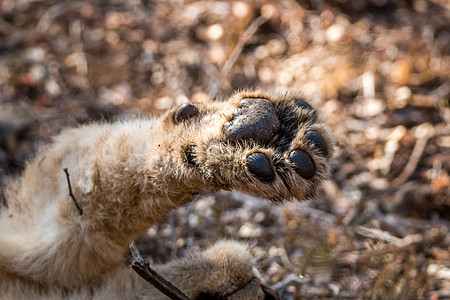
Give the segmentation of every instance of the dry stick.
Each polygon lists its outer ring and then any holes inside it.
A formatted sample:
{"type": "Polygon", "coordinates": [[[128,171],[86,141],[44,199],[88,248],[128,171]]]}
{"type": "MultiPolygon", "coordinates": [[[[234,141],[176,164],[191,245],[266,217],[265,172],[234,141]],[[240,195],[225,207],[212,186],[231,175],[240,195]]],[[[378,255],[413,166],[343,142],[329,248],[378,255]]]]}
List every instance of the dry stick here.
{"type": "Polygon", "coordinates": [[[66,174],[67,182],[68,182],[69,192],[70,197],[72,198],[78,210],[79,215],[81,215],[83,214],[83,210],[82,209],[79,205],[72,191],[71,183],[70,180],[69,175],[68,168],[64,168],[66,169],[63,169],[66,174]]]}
{"type": "Polygon", "coordinates": [[[232,67],[241,53],[245,45],[261,25],[265,23],[268,19],[264,16],[260,16],[254,20],[247,29],[244,33],[235,47],[232,53],[228,59],[225,63],[220,73],[220,77],[219,78],[212,87],[209,95],[212,100],[217,94],[224,80],[227,76],[232,67]]]}
{"type": "Polygon", "coordinates": [[[159,290],[171,299],[176,300],[190,300],[186,295],[168,281],[162,277],[155,271],[150,267],[150,263],[144,258],[140,254],[133,240],[129,247],[133,258],[131,266],[138,274],[140,276],[159,290]]]}
{"type": "Polygon", "coordinates": [[[395,187],[404,184],[415,170],[418,163],[422,155],[426,145],[433,134],[432,128],[424,127],[425,132],[420,136],[418,138],[407,164],[398,177],[393,180],[392,185],[395,187]]]}
{"type": "Polygon", "coordinates": [[[305,284],[310,282],[310,279],[301,277],[295,274],[291,274],[286,277],[286,278],[279,282],[269,287],[272,289],[278,291],[283,289],[287,286],[293,284],[291,283],[300,284],[305,284]]]}
{"type": "Polygon", "coordinates": [[[355,228],[355,232],[365,237],[371,238],[372,239],[379,240],[395,244],[402,240],[401,239],[390,234],[389,232],[373,228],[369,228],[364,226],[359,226],[355,228]]]}
{"type": "Polygon", "coordinates": [[[0,208],[1,210],[2,206],[7,207],[8,205],[7,200],[6,202],[6,198],[3,191],[3,186],[4,185],[0,184],[0,208]]]}
{"type": "Polygon", "coordinates": [[[80,1],[75,2],[71,0],[67,0],[62,2],[59,2],[48,9],[39,20],[36,26],[36,33],[43,34],[47,32],[53,21],[61,15],[73,9],[80,10],[85,5],[90,5],[80,1]]]}

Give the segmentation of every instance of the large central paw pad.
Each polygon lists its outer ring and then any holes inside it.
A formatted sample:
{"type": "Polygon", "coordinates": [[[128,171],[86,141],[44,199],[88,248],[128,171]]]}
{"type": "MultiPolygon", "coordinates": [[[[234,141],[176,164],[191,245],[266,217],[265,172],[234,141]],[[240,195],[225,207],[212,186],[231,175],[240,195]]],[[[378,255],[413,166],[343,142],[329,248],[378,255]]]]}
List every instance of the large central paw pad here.
{"type": "Polygon", "coordinates": [[[280,128],[280,124],[273,106],[268,100],[259,98],[247,98],[240,101],[240,107],[234,112],[232,120],[224,124],[223,130],[227,137],[232,141],[251,139],[260,140],[258,141],[266,142],[270,141],[280,128]]]}

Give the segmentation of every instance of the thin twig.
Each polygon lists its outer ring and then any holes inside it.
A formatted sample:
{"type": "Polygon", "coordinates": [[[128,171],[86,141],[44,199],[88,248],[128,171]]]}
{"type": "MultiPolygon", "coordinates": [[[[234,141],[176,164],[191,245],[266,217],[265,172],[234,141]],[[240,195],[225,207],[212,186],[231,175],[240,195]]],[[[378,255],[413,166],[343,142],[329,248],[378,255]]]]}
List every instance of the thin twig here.
{"type": "Polygon", "coordinates": [[[397,223],[397,219],[396,218],[392,218],[392,216],[387,216],[379,209],[377,205],[373,205],[372,211],[374,215],[374,217],[378,219],[381,223],[384,226],[388,228],[395,233],[403,238],[409,234],[407,229],[403,226],[397,223]]]}
{"type": "Polygon", "coordinates": [[[72,198],[78,210],[79,215],[81,215],[83,214],[83,210],[82,209],[78,203],[72,191],[71,183],[70,180],[70,176],[68,170],[68,168],[64,168],[66,169],[63,169],[66,174],[67,182],[68,182],[69,192],[70,197],[72,198]]]}
{"type": "Polygon", "coordinates": [[[388,232],[373,228],[368,228],[363,226],[360,226],[356,227],[355,232],[365,237],[371,238],[372,239],[379,240],[391,243],[398,243],[401,239],[396,237],[392,235],[388,232]]]}
{"type": "Polygon", "coordinates": [[[253,21],[241,37],[230,56],[223,66],[222,70],[221,70],[219,78],[212,87],[209,95],[211,99],[215,97],[220,89],[224,79],[225,79],[233,66],[240,55],[245,45],[255,33],[260,26],[265,23],[268,19],[262,15],[253,21]]]}
{"type": "MultiPolygon", "coordinates": [[[[387,241],[388,244],[385,245],[380,249],[365,251],[367,250],[357,250],[346,252],[344,256],[339,257],[338,260],[344,263],[348,263],[349,259],[347,258],[352,257],[352,263],[356,263],[365,259],[375,256],[385,255],[386,254],[409,247],[409,246],[423,242],[423,237],[419,234],[413,234],[397,240],[387,241]],[[347,257],[344,261],[342,257],[347,257]]],[[[372,236],[366,236],[370,238],[375,238],[372,236]]],[[[360,231],[358,234],[364,235],[360,231]]]]}
{"type": "Polygon", "coordinates": [[[419,136],[407,164],[399,176],[393,180],[392,185],[395,187],[404,184],[415,170],[420,159],[427,144],[429,140],[433,134],[433,128],[428,124],[422,124],[423,128],[422,128],[424,132],[419,136]]]}
{"type": "Polygon", "coordinates": [[[269,287],[274,290],[279,291],[285,288],[285,287],[294,283],[297,284],[305,284],[310,282],[310,279],[308,278],[301,277],[295,274],[291,274],[288,276],[283,280],[269,287]]]}
{"type": "Polygon", "coordinates": [[[395,237],[388,232],[373,228],[369,228],[362,226],[357,226],[355,232],[363,236],[370,238],[387,242],[391,244],[395,245],[395,247],[402,248],[412,244],[418,243],[422,242],[423,238],[420,234],[414,234],[408,235],[402,238],[395,237]]]}
{"type": "Polygon", "coordinates": [[[8,207],[8,203],[3,191],[4,188],[1,181],[0,182],[0,211],[3,206],[7,208],[8,207]]]}
{"type": "Polygon", "coordinates": [[[88,4],[81,1],[74,2],[70,0],[66,0],[68,1],[59,2],[48,9],[40,19],[36,25],[36,32],[42,34],[47,32],[50,26],[56,18],[68,11],[72,9],[80,10],[83,6],[88,4]]]}
{"type": "Polygon", "coordinates": [[[131,263],[131,267],[145,280],[150,283],[167,296],[171,299],[176,300],[190,300],[186,295],[168,281],[162,277],[155,271],[150,267],[150,263],[144,258],[140,254],[133,240],[129,247],[133,258],[131,263]]]}

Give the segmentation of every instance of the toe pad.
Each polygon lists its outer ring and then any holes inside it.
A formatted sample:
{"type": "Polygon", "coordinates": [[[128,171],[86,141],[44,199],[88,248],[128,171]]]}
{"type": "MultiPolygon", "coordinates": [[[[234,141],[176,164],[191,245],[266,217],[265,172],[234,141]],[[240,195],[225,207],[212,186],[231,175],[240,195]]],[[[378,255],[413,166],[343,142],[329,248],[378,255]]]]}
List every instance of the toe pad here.
{"type": "Polygon", "coordinates": [[[177,124],[194,116],[198,114],[198,110],[196,106],[194,104],[188,103],[180,106],[177,110],[175,114],[174,119],[177,124]]]}
{"type": "Polygon", "coordinates": [[[305,138],[307,139],[315,145],[320,151],[320,152],[326,156],[328,153],[328,147],[326,141],[322,135],[315,131],[308,131],[307,133],[306,131],[305,138]]]}
{"type": "Polygon", "coordinates": [[[258,178],[263,181],[269,181],[273,180],[275,175],[273,169],[269,160],[264,154],[260,153],[253,153],[247,157],[248,168],[250,171],[252,173],[258,178]]]}
{"type": "Polygon", "coordinates": [[[290,161],[294,164],[296,172],[301,176],[305,178],[311,178],[315,173],[315,167],[313,162],[309,155],[304,151],[302,150],[296,149],[298,150],[293,150],[289,155],[289,157],[290,161]]]}
{"type": "Polygon", "coordinates": [[[298,107],[313,111],[314,110],[312,106],[308,103],[306,101],[302,100],[298,99],[300,100],[295,100],[295,103],[298,107]]]}

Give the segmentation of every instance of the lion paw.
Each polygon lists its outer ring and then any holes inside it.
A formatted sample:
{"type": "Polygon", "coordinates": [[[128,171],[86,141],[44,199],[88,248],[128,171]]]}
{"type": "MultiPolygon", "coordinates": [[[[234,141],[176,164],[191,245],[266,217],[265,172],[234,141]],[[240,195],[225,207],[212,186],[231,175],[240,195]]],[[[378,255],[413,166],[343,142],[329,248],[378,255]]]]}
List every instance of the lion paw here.
{"type": "Polygon", "coordinates": [[[280,200],[294,198],[300,200],[314,195],[321,183],[330,173],[329,162],[334,150],[333,139],[318,118],[315,109],[295,92],[257,92],[240,92],[227,101],[216,103],[209,109],[191,104],[179,107],[175,113],[175,120],[180,120],[181,123],[196,117],[201,118],[204,123],[195,138],[191,140],[185,148],[185,154],[188,164],[209,187],[215,189],[236,189],[256,194],[272,200],[280,200]]]}

